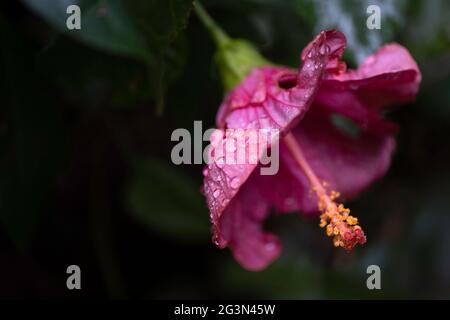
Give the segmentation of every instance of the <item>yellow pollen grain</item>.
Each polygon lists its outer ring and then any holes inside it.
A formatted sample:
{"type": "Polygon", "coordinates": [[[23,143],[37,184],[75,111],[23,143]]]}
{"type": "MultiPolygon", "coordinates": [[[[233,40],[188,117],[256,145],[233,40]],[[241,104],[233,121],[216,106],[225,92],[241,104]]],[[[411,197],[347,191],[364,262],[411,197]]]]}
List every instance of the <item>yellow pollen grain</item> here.
{"type": "Polygon", "coordinates": [[[338,235],[339,233],[339,229],[336,227],[334,227],[333,232],[334,235],[338,235]]]}
{"type": "Polygon", "coordinates": [[[318,195],[318,207],[321,212],[319,225],[321,228],[325,228],[327,236],[332,237],[334,247],[346,247],[346,236],[349,231],[352,235],[355,230],[362,230],[360,226],[358,226],[358,219],[350,215],[350,210],[344,207],[344,205],[335,203],[334,200],[340,196],[339,192],[331,191],[329,196],[323,193],[318,195]]]}
{"type": "Polygon", "coordinates": [[[348,216],[346,220],[349,225],[356,225],[358,223],[358,219],[352,216],[348,216]]]}
{"type": "Polygon", "coordinates": [[[342,246],[343,244],[343,242],[339,239],[341,238],[335,237],[333,240],[333,245],[336,247],[342,246]]]}
{"type": "Polygon", "coordinates": [[[333,227],[330,223],[328,226],[327,224],[326,232],[327,236],[329,236],[333,235],[333,227]]]}

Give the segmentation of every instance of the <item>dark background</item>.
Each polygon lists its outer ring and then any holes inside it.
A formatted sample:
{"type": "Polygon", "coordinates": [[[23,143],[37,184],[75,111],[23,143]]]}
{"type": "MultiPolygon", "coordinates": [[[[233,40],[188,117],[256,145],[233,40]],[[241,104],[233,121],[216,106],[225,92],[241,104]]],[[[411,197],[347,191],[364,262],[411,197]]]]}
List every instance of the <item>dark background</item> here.
{"type": "Polygon", "coordinates": [[[204,129],[214,126],[214,116],[224,94],[213,58],[214,44],[186,0],[108,0],[7,0],[0,5],[0,298],[136,298],[450,298],[450,135],[450,7],[448,1],[425,1],[204,0],[204,7],[231,36],[250,39],[266,57],[279,64],[298,66],[300,51],[320,29],[336,27],[347,35],[349,42],[346,59],[352,67],[384,43],[398,41],[409,49],[421,68],[423,81],[416,103],[391,109],[386,116],[399,124],[398,145],[390,171],[364,194],[348,205],[360,219],[368,236],[368,243],[350,254],[335,249],[317,226],[318,221],[296,214],[274,217],[267,225],[280,235],[284,247],[282,257],[263,272],[254,273],[243,270],[233,259],[229,251],[216,249],[210,240],[208,213],[200,188],[202,177],[200,165],[174,166],[170,159],[172,131],[177,128],[193,129],[193,120],[202,120],[204,129]],[[82,11],[82,30],[69,32],[65,27],[66,6],[79,3],[82,11]],[[82,274],[82,290],[69,292],[66,287],[66,268],[72,264],[80,265],[82,274]],[[366,267],[371,264],[380,265],[382,273],[382,290],[369,291],[366,287],[366,267]],[[366,29],[366,9],[369,4],[380,4],[382,17],[382,30],[366,29]]]}

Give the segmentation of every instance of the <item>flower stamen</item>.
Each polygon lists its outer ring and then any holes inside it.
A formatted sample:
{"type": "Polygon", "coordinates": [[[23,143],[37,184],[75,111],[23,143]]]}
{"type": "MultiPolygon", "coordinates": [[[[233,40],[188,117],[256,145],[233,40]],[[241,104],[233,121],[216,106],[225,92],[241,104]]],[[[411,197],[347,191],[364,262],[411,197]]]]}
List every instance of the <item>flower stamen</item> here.
{"type": "Polygon", "coordinates": [[[334,202],[341,194],[334,190],[329,193],[325,190],[329,183],[320,182],[306,160],[300,147],[290,132],[285,136],[284,140],[292,155],[307,177],[313,190],[316,194],[318,199],[317,207],[321,213],[319,226],[325,229],[327,236],[332,237],[334,246],[344,248],[349,251],[358,243],[362,246],[366,241],[366,237],[362,229],[358,224],[358,219],[350,214],[350,210],[343,205],[334,202]]]}

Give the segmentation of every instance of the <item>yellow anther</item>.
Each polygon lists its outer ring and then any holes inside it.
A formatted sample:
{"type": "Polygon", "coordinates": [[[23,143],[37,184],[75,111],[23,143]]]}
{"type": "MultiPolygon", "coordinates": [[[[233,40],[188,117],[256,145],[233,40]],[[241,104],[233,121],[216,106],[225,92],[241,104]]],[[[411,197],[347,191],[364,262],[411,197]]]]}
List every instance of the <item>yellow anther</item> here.
{"type": "Polygon", "coordinates": [[[337,199],[340,195],[340,193],[336,191],[331,191],[330,195],[330,199],[333,200],[337,199]]]}
{"type": "Polygon", "coordinates": [[[334,227],[333,232],[334,235],[338,235],[339,233],[339,229],[336,227],[334,227]]]}
{"type": "Polygon", "coordinates": [[[333,227],[330,223],[328,226],[327,224],[326,231],[327,236],[332,236],[333,234],[333,227]]]}
{"type": "Polygon", "coordinates": [[[335,237],[333,240],[333,245],[336,247],[338,247],[343,245],[343,243],[340,239],[340,237],[335,237]]]}
{"type": "Polygon", "coordinates": [[[348,216],[346,220],[349,225],[354,225],[358,224],[358,220],[357,218],[352,216],[348,216]]]}

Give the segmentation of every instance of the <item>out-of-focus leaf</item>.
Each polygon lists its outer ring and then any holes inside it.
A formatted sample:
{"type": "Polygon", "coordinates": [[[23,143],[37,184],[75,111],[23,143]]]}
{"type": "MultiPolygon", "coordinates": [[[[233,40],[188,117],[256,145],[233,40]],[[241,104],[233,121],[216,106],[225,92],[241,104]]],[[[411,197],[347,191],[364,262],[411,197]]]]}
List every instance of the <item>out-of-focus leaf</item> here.
{"type": "Polygon", "coordinates": [[[6,120],[6,130],[0,154],[0,220],[4,228],[20,248],[26,246],[32,238],[39,215],[46,212],[46,208],[55,204],[50,201],[52,193],[55,189],[55,178],[59,163],[63,142],[64,133],[61,118],[58,110],[44,92],[42,84],[36,75],[33,64],[33,55],[37,49],[28,38],[24,37],[23,33],[13,31],[12,27],[3,21],[0,16],[0,39],[5,45],[0,48],[1,62],[0,90],[2,98],[2,120],[6,120]]]}
{"type": "MultiPolygon", "coordinates": [[[[318,267],[304,259],[296,261],[281,259],[261,272],[252,272],[244,270],[234,262],[225,263],[224,274],[219,277],[223,282],[225,288],[234,295],[244,298],[255,297],[256,292],[258,299],[341,299],[370,298],[380,298],[380,292],[368,290],[366,286],[366,281],[367,275],[364,268],[360,268],[358,271],[325,269],[318,267]]],[[[392,293],[390,290],[386,290],[385,297],[392,293]]],[[[351,266],[346,266],[346,268],[351,268],[351,266]]]]}
{"type": "Polygon", "coordinates": [[[209,227],[208,214],[203,200],[199,191],[199,187],[182,174],[176,167],[168,165],[155,159],[137,160],[134,166],[134,174],[127,193],[127,198],[130,212],[152,230],[158,233],[185,239],[207,238],[209,234],[209,227]]]}
{"type": "MultiPolygon", "coordinates": [[[[162,112],[164,103],[163,99],[166,88],[173,80],[177,78],[184,65],[186,53],[184,38],[177,36],[186,24],[192,4],[192,0],[172,0],[168,1],[142,0],[129,1],[113,0],[78,0],[74,1],[62,0],[23,0],[26,5],[45,19],[48,23],[61,32],[96,48],[136,59],[146,63],[141,69],[147,73],[144,82],[141,78],[139,83],[148,82],[146,91],[154,98],[158,115],[162,112]],[[78,5],[82,13],[80,30],[67,30],[66,23],[67,15],[66,10],[70,4],[78,5]]],[[[86,66],[78,66],[79,57],[73,56],[69,63],[86,70],[86,66]]],[[[120,96],[116,99],[121,104],[128,98],[120,96]]],[[[85,64],[91,65],[95,62],[91,60],[85,64]]],[[[99,64],[105,65],[104,61],[99,64]]],[[[93,68],[98,70],[99,66],[93,68]]]]}
{"type": "Polygon", "coordinates": [[[188,17],[193,4],[193,0],[167,0],[163,1],[157,0],[139,0],[135,1],[124,1],[124,4],[128,11],[139,28],[151,42],[165,45],[174,40],[182,29],[186,26],[188,17]]]}
{"type": "Polygon", "coordinates": [[[120,54],[133,57],[147,62],[154,60],[154,54],[147,44],[144,37],[136,27],[124,9],[120,0],[27,0],[22,0],[28,7],[41,16],[56,29],[85,43],[101,49],[120,54]],[[79,5],[81,12],[81,30],[68,30],[66,24],[66,19],[70,16],[66,12],[68,5],[79,5]]]}
{"type": "Polygon", "coordinates": [[[120,107],[140,105],[150,98],[149,82],[147,69],[140,63],[130,58],[107,55],[93,48],[81,45],[66,37],[60,37],[38,55],[36,60],[39,71],[57,84],[68,99],[74,104],[82,105],[91,108],[101,105],[110,105],[120,107]]]}
{"type": "Polygon", "coordinates": [[[167,0],[163,1],[155,0],[138,0],[136,1],[123,1],[124,5],[135,23],[150,44],[155,56],[153,64],[150,72],[151,84],[150,89],[156,100],[156,110],[158,115],[162,114],[164,106],[164,94],[168,85],[177,78],[185,63],[184,59],[186,55],[186,43],[183,37],[179,35],[180,31],[185,27],[193,4],[193,0],[167,0]]]}

